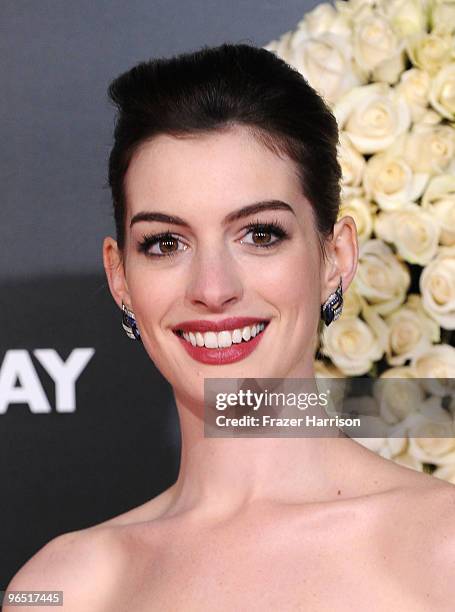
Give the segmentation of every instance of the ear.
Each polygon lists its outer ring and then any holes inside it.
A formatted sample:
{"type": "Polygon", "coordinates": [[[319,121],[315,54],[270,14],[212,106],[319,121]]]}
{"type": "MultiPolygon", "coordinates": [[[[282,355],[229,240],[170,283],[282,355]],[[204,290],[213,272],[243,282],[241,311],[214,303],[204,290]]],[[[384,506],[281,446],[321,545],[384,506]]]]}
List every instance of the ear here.
{"type": "Polygon", "coordinates": [[[120,309],[123,301],[127,307],[130,303],[130,298],[127,284],[125,276],[123,260],[122,254],[115,240],[110,237],[105,237],[103,244],[103,263],[109,286],[112,296],[120,309]]]}
{"type": "Polygon", "coordinates": [[[332,239],[326,243],[327,260],[322,268],[323,277],[321,280],[321,304],[325,302],[329,295],[335,291],[339,285],[341,277],[343,293],[345,293],[354,278],[357,269],[359,253],[357,231],[354,219],[350,216],[343,216],[334,226],[332,239]]]}

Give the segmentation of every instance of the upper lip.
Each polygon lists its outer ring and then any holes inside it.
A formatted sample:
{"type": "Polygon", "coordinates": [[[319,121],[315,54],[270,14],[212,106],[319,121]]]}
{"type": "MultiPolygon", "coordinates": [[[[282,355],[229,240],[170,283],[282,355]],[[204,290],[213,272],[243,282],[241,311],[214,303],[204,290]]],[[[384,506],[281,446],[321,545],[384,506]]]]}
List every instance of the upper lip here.
{"type": "Polygon", "coordinates": [[[180,323],[173,327],[173,331],[181,330],[187,332],[194,332],[198,331],[203,333],[210,331],[219,332],[225,330],[232,330],[262,322],[268,323],[269,319],[258,317],[230,317],[219,321],[199,320],[185,321],[180,323]]]}

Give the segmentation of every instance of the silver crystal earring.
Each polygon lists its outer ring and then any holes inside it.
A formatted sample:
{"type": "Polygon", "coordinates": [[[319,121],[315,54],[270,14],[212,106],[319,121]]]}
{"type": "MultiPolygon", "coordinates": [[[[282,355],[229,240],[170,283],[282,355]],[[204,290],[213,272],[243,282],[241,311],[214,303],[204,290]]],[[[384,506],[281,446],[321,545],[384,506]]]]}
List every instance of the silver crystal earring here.
{"type": "Polygon", "coordinates": [[[125,332],[130,339],[137,340],[141,340],[139,331],[134,314],[131,310],[127,308],[125,304],[122,301],[122,325],[125,332]]]}
{"type": "Polygon", "coordinates": [[[339,318],[342,312],[343,301],[342,288],[342,277],[340,277],[340,282],[338,287],[335,292],[331,293],[327,299],[321,307],[321,316],[324,321],[326,326],[330,325],[331,322],[339,318]]]}

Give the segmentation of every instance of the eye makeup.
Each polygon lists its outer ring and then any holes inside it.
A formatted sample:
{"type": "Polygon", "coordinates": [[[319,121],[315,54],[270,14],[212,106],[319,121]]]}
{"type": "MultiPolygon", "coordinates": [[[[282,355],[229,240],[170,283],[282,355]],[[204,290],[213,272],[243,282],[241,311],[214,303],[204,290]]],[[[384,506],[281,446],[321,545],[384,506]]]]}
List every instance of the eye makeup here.
{"type": "MultiPolygon", "coordinates": [[[[159,253],[150,251],[156,244],[161,250],[164,245],[170,246],[177,244],[181,241],[178,235],[171,233],[171,229],[165,232],[150,234],[144,234],[141,240],[138,244],[138,251],[148,257],[155,258],[172,257],[185,250],[189,247],[183,243],[183,248],[159,253]]],[[[248,230],[244,236],[250,234],[263,235],[276,235],[276,240],[267,244],[256,244],[253,242],[244,243],[242,237],[241,243],[249,245],[259,249],[268,249],[276,247],[285,240],[289,238],[289,234],[278,220],[276,218],[271,222],[263,222],[256,220],[246,225],[242,230],[248,230]]]]}

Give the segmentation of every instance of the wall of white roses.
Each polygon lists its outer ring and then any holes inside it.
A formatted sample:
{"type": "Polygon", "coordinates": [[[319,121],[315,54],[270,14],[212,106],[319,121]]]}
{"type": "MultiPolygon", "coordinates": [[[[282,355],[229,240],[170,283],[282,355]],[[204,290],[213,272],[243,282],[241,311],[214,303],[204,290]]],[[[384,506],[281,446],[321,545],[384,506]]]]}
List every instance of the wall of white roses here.
{"type": "Polygon", "coordinates": [[[343,171],[341,216],[350,214],[356,222],[360,248],[359,267],[354,281],[345,294],[343,314],[338,321],[321,332],[315,368],[319,377],[371,376],[383,391],[368,399],[367,411],[386,427],[397,426],[402,434],[358,440],[385,457],[455,483],[455,431],[453,427],[455,404],[455,3],[442,0],[351,0],[319,4],[290,29],[264,46],[295,67],[326,100],[337,119],[340,131],[339,158],[343,171]],[[422,379],[445,380],[445,385],[424,385],[422,379]]]}

